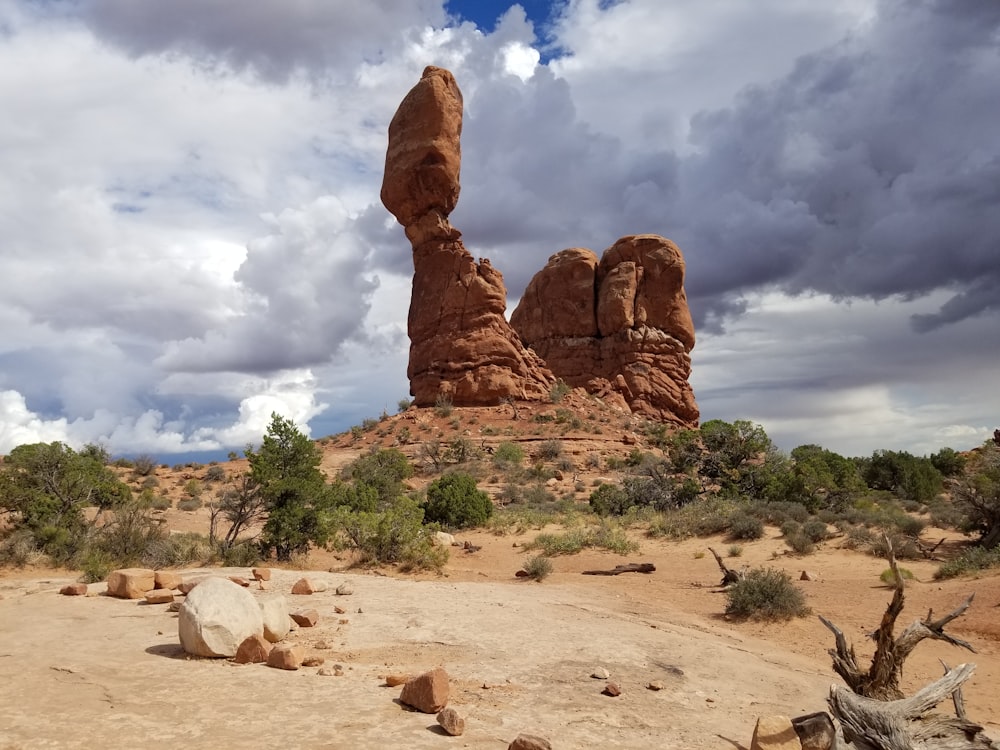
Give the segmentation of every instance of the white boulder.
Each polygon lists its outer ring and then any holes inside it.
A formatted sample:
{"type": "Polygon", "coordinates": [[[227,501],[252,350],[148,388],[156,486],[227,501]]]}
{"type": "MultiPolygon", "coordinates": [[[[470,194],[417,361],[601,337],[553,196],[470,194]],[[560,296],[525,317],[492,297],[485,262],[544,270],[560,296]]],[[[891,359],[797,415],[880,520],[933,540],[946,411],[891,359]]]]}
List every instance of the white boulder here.
{"type": "Polygon", "coordinates": [[[282,594],[276,594],[258,600],[263,619],[263,634],[266,640],[272,643],[280,642],[288,634],[290,627],[290,614],[287,600],[282,594]]]}
{"type": "Polygon", "coordinates": [[[182,647],[189,654],[206,657],[233,657],[241,644],[248,637],[263,633],[264,625],[261,608],[250,592],[226,578],[212,577],[203,581],[189,593],[179,612],[179,636],[182,647]]]}

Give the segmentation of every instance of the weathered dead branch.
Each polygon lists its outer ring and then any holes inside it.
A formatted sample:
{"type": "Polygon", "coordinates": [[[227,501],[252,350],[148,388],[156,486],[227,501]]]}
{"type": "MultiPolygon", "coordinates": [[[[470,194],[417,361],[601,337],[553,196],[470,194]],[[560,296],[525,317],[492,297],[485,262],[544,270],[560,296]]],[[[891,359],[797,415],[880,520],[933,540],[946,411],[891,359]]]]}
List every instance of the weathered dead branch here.
{"type": "Polygon", "coordinates": [[[610,570],[591,570],[582,572],[583,575],[591,575],[614,576],[626,573],[632,572],[648,574],[656,571],[654,563],[629,563],[627,564],[619,565],[610,570]]]}
{"type": "Polygon", "coordinates": [[[886,538],[889,549],[889,563],[895,578],[894,594],[878,628],[871,636],[876,643],[876,649],[868,670],[861,670],[853,646],[849,647],[843,634],[837,626],[822,616],[818,617],[835,636],[835,648],[829,650],[835,671],[842,677],[853,692],[859,695],[884,701],[901,699],[903,695],[899,687],[904,661],[923,639],[941,640],[976,652],[970,643],[943,632],[945,626],[965,612],[975,596],[971,594],[959,607],[935,621],[932,610],[925,619],[910,624],[898,638],[894,637],[895,622],[904,607],[904,585],[890,544],[886,538]]]}
{"type": "Polygon", "coordinates": [[[723,574],[723,578],[720,585],[724,587],[731,585],[745,578],[746,576],[746,570],[736,571],[728,568],[723,561],[720,555],[712,548],[708,548],[713,555],[719,567],[723,574]]]}
{"type": "Polygon", "coordinates": [[[942,678],[926,686],[911,697],[887,702],[865,697],[839,686],[832,686],[828,700],[831,711],[840,723],[844,738],[859,750],[912,750],[916,748],[935,750],[996,749],[995,745],[982,733],[983,727],[969,720],[964,716],[952,717],[927,713],[948,696],[953,696],[971,676],[975,668],[975,664],[962,664],[946,673],[942,678]]]}

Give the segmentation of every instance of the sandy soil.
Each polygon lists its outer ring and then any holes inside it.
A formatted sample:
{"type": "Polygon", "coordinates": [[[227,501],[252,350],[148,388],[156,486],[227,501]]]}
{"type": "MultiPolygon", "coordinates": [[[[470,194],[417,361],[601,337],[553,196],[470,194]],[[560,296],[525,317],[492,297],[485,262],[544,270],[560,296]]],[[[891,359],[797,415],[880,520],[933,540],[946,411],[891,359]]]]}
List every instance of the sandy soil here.
{"type": "MultiPolygon", "coordinates": [[[[0,703],[5,706],[0,748],[186,747],[333,748],[371,747],[389,740],[410,747],[502,748],[523,730],[549,737],[557,747],[688,748],[747,747],[757,715],[775,713],[795,715],[823,709],[828,686],[838,680],[829,667],[830,634],[813,616],[781,625],[727,622],[721,615],[725,599],[712,588],[720,576],[710,555],[697,559],[694,553],[722,540],[644,541],[641,552],[627,559],[655,562],[658,571],[650,575],[582,576],[581,570],[612,567],[623,559],[610,553],[591,552],[555,559],[556,572],[542,584],[514,579],[531,532],[519,538],[476,533],[462,536],[483,549],[470,554],[455,548],[445,576],[402,577],[347,571],[312,573],[332,584],[329,591],[306,597],[288,595],[294,608],[317,608],[322,616],[317,628],[296,630],[290,637],[346,671],[343,677],[319,676],[315,667],[292,672],[185,657],[178,644],[176,616],[165,608],[99,596],[99,584],[86,599],[59,596],[58,588],[74,576],[7,573],[0,583],[0,703]],[[452,705],[467,718],[467,732],[458,739],[441,735],[432,716],[406,711],[397,701],[399,690],[383,686],[383,675],[444,665],[452,679],[452,705]],[[597,666],[606,668],[624,691],[617,699],[601,695],[605,683],[590,676],[597,666]],[[352,597],[336,597],[332,587],[348,579],[354,586],[352,597]],[[651,680],[663,683],[661,692],[645,688],[651,680]]],[[[972,660],[979,666],[965,693],[970,715],[1000,737],[1000,663],[997,607],[1000,603],[1000,577],[931,583],[932,563],[915,563],[902,625],[927,612],[953,609],[971,590],[978,593],[972,609],[950,629],[978,649],[974,656],[940,643],[923,642],[907,665],[906,686],[908,691],[940,675],[939,657],[952,664],[972,660]]],[[[746,546],[741,561],[816,572],[822,580],[800,583],[814,611],[834,619],[863,654],[869,652],[864,634],[876,625],[890,595],[876,582],[885,562],[831,547],[807,558],[771,557],[782,544],[772,537],[746,546]]],[[[276,569],[273,590],[288,592],[302,571],[276,569]]],[[[184,575],[247,573],[244,569],[197,569],[184,575]]],[[[331,567],[346,564],[330,556],[331,567]]]]}

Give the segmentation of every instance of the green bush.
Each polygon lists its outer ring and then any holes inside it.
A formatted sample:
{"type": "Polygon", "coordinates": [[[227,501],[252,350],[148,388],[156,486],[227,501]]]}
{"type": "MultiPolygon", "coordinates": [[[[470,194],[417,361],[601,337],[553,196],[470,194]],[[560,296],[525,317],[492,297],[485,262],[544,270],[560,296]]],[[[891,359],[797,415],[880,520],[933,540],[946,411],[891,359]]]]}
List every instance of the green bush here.
{"type": "Polygon", "coordinates": [[[225,469],[221,466],[216,465],[208,467],[203,479],[207,482],[218,482],[226,480],[226,474],[225,469]]]}
{"type": "Polygon", "coordinates": [[[762,538],[764,534],[764,525],[760,519],[746,513],[740,512],[733,515],[729,520],[729,534],[732,539],[737,540],[754,540],[762,538]]]}
{"type": "Polygon", "coordinates": [[[156,468],[157,462],[153,457],[146,454],[143,454],[136,457],[133,462],[133,471],[138,476],[146,477],[152,475],[156,468]]]}
{"type": "Polygon", "coordinates": [[[802,525],[801,531],[808,539],[814,543],[826,540],[829,536],[828,528],[826,523],[818,519],[811,519],[802,525]]]}
{"type": "Polygon", "coordinates": [[[954,559],[943,563],[935,573],[934,578],[940,580],[952,578],[975,571],[1000,567],[1000,547],[989,549],[977,546],[967,549],[954,559]]]}
{"type": "Polygon", "coordinates": [[[553,461],[559,458],[563,451],[563,445],[561,440],[555,439],[543,441],[540,445],[536,454],[537,459],[544,461],[553,461]]]}
{"type": "MultiPolygon", "coordinates": [[[[885,584],[895,586],[895,577],[892,568],[886,568],[880,575],[880,581],[885,584]]],[[[913,573],[909,570],[905,568],[896,566],[901,578],[905,580],[910,580],[914,579],[913,573]]]]}
{"type": "Polygon", "coordinates": [[[600,516],[614,515],[619,516],[624,515],[631,505],[628,495],[620,486],[612,484],[602,484],[590,494],[589,504],[593,512],[600,516]]]}
{"type": "Polygon", "coordinates": [[[805,555],[812,554],[815,550],[815,544],[812,539],[801,531],[799,531],[785,537],[785,542],[796,554],[805,555]]]}
{"type": "Polygon", "coordinates": [[[499,468],[505,468],[508,466],[520,466],[525,458],[525,453],[523,449],[519,444],[509,441],[505,441],[500,443],[495,450],[493,456],[493,462],[499,468]]]}
{"type": "Polygon", "coordinates": [[[338,547],[355,549],[363,562],[375,564],[398,563],[405,569],[441,569],[448,558],[448,550],[434,543],[432,536],[434,528],[423,526],[424,511],[412,497],[400,496],[389,506],[378,512],[352,510],[346,507],[337,508],[333,516],[333,525],[337,532],[335,542],[338,547]]]}
{"type": "Polygon", "coordinates": [[[523,570],[527,573],[527,577],[533,580],[540,582],[549,576],[553,571],[553,563],[549,558],[543,555],[538,555],[530,558],[524,563],[523,570]]]}
{"type": "Polygon", "coordinates": [[[451,397],[445,394],[439,394],[436,399],[435,404],[435,413],[441,417],[449,417],[452,413],[454,407],[451,397]]]}
{"type": "Polygon", "coordinates": [[[534,541],[527,545],[527,549],[541,549],[544,555],[549,556],[576,554],[586,548],[595,548],[606,549],[621,555],[629,554],[638,550],[639,545],[627,537],[625,530],[616,524],[603,522],[598,526],[587,529],[575,528],[563,533],[544,533],[537,536],[534,541]]]}
{"type": "Polygon", "coordinates": [[[427,521],[439,523],[447,528],[456,529],[468,528],[483,525],[493,513],[493,506],[488,494],[478,489],[475,479],[466,473],[456,472],[442,476],[429,485],[426,492],[425,517],[427,521]]]}
{"type": "Polygon", "coordinates": [[[406,411],[412,406],[413,402],[410,398],[401,398],[397,403],[397,410],[399,414],[406,411]]]}
{"type": "Polygon", "coordinates": [[[200,498],[190,498],[178,501],[177,506],[178,510],[190,512],[197,510],[202,507],[202,502],[200,498]]]}
{"type": "Polygon", "coordinates": [[[560,379],[553,384],[550,390],[550,398],[553,403],[557,404],[561,402],[565,396],[569,394],[573,388],[560,379]]]}
{"type": "Polygon", "coordinates": [[[794,585],[786,572],[779,570],[768,568],[750,570],[746,577],[734,584],[726,591],[727,601],[725,613],[733,618],[774,621],[791,619],[808,615],[810,611],[800,590],[794,585]]]}

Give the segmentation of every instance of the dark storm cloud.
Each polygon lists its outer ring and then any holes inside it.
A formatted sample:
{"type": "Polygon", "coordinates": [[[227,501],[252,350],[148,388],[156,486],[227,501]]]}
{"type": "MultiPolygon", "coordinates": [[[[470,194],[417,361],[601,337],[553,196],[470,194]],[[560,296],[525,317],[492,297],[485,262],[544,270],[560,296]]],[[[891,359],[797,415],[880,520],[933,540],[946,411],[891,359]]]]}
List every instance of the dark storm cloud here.
{"type": "Polygon", "coordinates": [[[171,0],[167,2],[137,2],[133,0],[81,0],[80,12],[96,33],[135,55],[181,52],[239,69],[250,68],[266,78],[282,80],[298,68],[313,73],[332,72],[338,65],[353,65],[362,60],[376,62],[404,42],[403,31],[429,24],[440,26],[447,20],[440,0],[366,0],[362,2],[330,2],[326,0],[298,0],[292,3],[236,0],[171,0]]]}
{"type": "Polygon", "coordinates": [[[701,114],[693,121],[692,141],[700,153],[683,161],[679,240],[697,251],[688,255],[692,296],[729,294],[772,285],[794,293],[815,290],[841,298],[917,297],[944,288],[955,293],[938,314],[915,317],[913,326],[922,331],[1000,307],[1000,97],[995,96],[1000,75],[1000,2],[970,0],[966,2],[884,2],[868,31],[824,52],[802,58],[788,77],[769,87],[745,91],[732,109],[701,114]]]}

